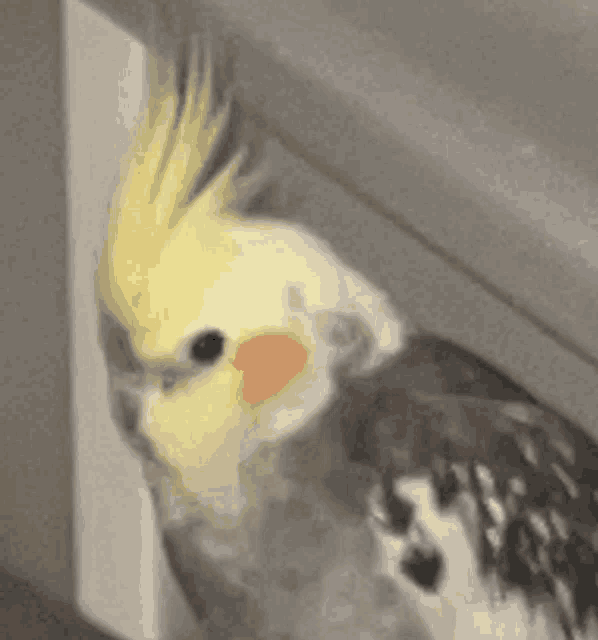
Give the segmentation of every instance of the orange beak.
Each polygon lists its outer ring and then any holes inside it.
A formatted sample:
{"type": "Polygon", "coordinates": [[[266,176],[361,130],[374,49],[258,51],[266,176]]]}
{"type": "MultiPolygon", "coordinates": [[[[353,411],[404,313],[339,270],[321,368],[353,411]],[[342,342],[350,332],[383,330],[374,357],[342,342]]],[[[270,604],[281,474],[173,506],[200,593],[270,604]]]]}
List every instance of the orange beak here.
{"type": "Polygon", "coordinates": [[[307,351],[301,343],[287,335],[272,334],[254,337],[245,342],[240,346],[233,364],[235,368],[243,372],[243,399],[250,404],[254,404],[264,401],[280,391],[296,376],[304,369],[308,356],[307,351]]]}

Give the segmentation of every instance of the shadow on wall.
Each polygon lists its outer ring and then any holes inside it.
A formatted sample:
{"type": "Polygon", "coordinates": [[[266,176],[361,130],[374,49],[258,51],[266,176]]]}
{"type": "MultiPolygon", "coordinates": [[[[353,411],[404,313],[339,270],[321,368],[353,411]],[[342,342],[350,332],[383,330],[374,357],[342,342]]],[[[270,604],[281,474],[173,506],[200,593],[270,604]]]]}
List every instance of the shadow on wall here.
{"type": "Polygon", "coordinates": [[[0,636],[4,638],[18,638],[22,640],[37,640],[41,638],[77,638],[81,640],[121,640],[116,636],[105,633],[82,618],[73,606],[47,597],[28,582],[0,570],[0,636]]]}
{"type": "Polygon", "coordinates": [[[598,19],[593,10],[584,10],[579,4],[533,0],[486,3],[464,0],[449,0],[396,4],[381,0],[326,0],[329,8],[361,29],[380,32],[390,37],[392,44],[415,74],[432,75],[441,85],[474,102],[477,108],[495,119],[491,125],[497,129],[513,128],[537,142],[591,178],[595,175],[597,139],[595,124],[595,109],[589,92],[594,83],[596,28],[598,19]]]}

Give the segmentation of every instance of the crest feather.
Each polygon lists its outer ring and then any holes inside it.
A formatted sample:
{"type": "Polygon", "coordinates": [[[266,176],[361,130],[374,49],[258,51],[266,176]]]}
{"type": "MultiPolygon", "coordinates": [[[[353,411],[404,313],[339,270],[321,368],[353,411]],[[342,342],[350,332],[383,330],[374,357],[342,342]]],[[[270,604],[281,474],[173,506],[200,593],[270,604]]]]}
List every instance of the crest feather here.
{"type": "Polygon", "coordinates": [[[241,178],[239,172],[248,156],[248,148],[242,147],[210,181],[196,198],[191,199],[196,182],[206,175],[229,127],[233,95],[228,95],[224,105],[214,113],[213,58],[209,40],[203,47],[204,69],[200,83],[199,67],[202,48],[199,37],[195,35],[190,38],[187,56],[188,77],[183,95],[179,95],[176,64],[161,59],[159,54],[148,51],[149,100],[132,135],[132,144],[122,163],[121,178],[111,205],[108,237],[98,271],[98,295],[121,320],[130,326],[140,312],[139,301],[150,270],[158,265],[162,253],[183,220],[194,226],[200,236],[199,251],[209,251],[212,244],[222,247],[223,221],[240,220],[239,206],[244,204],[263,187],[269,172],[262,169],[241,178]]]}

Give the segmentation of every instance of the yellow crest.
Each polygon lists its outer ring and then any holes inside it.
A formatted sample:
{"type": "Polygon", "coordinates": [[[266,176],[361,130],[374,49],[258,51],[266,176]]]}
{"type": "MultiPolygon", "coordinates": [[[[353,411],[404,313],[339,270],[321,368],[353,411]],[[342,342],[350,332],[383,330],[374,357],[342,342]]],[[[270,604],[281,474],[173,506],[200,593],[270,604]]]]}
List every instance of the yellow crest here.
{"type": "Polygon", "coordinates": [[[172,288],[187,286],[188,282],[180,277],[183,270],[201,280],[202,289],[208,288],[222,273],[230,268],[230,261],[242,251],[231,235],[231,222],[240,217],[234,206],[252,195],[263,185],[264,172],[241,180],[238,173],[247,156],[247,150],[242,147],[191,203],[192,190],[209,168],[228,128],[231,103],[230,98],[217,113],[213,113],[213,73],[210,49],[206,47],[203,80],[199,85],[199,65],[200,53],[198,37],[191,38],[186,94],[179,100],[174,64],[170,66],[166,84],[159,84],[157,59],[149,55],[150,100],[135,131],[130,153],[123,159],[120,183],[115,192],[111,207],[108,238],[100,262],[97,281],[99,299],[124,325],[135,329],[135,346],[140,348],[145,335],[157,331],[161,323],[169,320],[169,300],[185,294],[172,288]],[[182,110],[177,122],[177,110],[182,110]]]}

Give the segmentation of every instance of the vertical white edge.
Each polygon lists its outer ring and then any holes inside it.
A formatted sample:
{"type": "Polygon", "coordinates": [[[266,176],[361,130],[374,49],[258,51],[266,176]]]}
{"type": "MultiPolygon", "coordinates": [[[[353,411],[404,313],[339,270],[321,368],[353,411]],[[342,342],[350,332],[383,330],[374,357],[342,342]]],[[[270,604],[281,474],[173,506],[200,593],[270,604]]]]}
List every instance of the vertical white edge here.
{"type": "Polygon", "coordinates": [[[150,497],[144,484],[140,466],[123,444],[109,416],[106,367],[97,340],[97,317],[93,288],[93,276],[106,232],[107,206],[118,177],[120,159],[128,144],[128,131],[145,98],[144,78],[145,60],[142,46],[113,24],[78,0],[67,0],[63,4],[66,45],[65,89],[68,126],[68,176],[70,233],[71,307],[73,327],[72,371],[74,447],[74,554],[76,603],[84,615],[97,625],[131,640],[158,638],[159,545],[150,497]]]}

